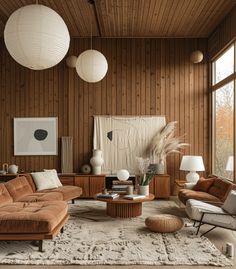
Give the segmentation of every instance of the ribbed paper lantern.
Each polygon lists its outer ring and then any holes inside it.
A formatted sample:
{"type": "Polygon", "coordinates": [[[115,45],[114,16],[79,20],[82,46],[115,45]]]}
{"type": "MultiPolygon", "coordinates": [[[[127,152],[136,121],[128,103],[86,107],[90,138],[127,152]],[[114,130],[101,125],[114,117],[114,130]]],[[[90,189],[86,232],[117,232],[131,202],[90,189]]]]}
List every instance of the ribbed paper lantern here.
{"type": "Polygon", "coordinates": [[[56,65],[63,59],[69,48],[70,38],[68,30],[66,25],[62,18],[53,10],[45,6],[36,4],[34,5],[27,5],[15,11],[9,18],[6,24],[4,32],[4,38],[6,46],[11,56],[20,64],[31,69],[38,70],[49,68],[56,65]]]}
{"type": "Polygon", "coordinates": [[[190,59],[192,63],[200,63],[203,59],[203,53],[201,51],[197,50],[195,51],[193,51],[190,56],[190,59]]]}
{"type": "Polygon", "coordinates": [[[76,65],[76,70],[78,74],[84,81],[93,83],[102,80],[106,74],[108,69],[108,64],[106,59],[104,55],[98,51],[90,49],[91,50],[87,50],[80,54],[77,60],[76,65]]]}
{"type": "Polygon", "coordinates": [[[128,180],[130,175],[128,171],[124,169],[122,169],[117,172],[117,177],[120,181],[124,181],[128,180]]]}

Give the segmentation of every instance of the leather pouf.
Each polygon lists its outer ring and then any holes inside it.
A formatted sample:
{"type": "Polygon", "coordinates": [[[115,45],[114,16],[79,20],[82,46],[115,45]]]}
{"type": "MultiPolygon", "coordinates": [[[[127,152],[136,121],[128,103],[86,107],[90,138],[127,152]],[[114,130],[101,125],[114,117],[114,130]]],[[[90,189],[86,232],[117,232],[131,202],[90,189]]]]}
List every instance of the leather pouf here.
{"type": "Polygon", "coordinates": [[[183,227],[184,224],[182,219],[176,216],[172,215],[164,214],[159,214],[161,215],[156,215],[146,218],[145,223],[148,228],[149,229],[154,232],[167,233],[175,232],[179,230],[183,227]]]}

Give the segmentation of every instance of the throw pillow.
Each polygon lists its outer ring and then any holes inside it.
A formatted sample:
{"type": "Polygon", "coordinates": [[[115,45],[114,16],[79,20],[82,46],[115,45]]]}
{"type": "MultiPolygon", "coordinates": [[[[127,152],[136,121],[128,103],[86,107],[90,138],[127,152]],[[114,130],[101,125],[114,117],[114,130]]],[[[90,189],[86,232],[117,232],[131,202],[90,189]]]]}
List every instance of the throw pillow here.
{"type": "Polygon", "coordinates": [[[200,178],[196,184],[193,189],[196,191],[208,192],[209,189],[212,185],[214,181],[214,178],[210,178],[206,179],[204,178],[200,178]]]}
{"type": "Polygon", "coordinates": [[[228,195],[222,207],[222,209],[223,209],[229,213],[232,214],[236,214],[236,191],[231,191],[228,195]]]}
{"type": "Polygon", "coordinates": [[[51,175],[51,173],[47,172],[34,172],[36,173],[31,173],[32,176],[37,189],[37,191],[43,190],[47,189],[58,188],[57,184],[55,180],[51,175]]]}
{"type": "Polygon", "coordinates": [[[56,169],[44,169],[44,172],[48,172],[52,174],[50,175],[55,178],[54,179],[58,187],[61,187],[62,185],[62,184],[58,176],[56,169]]]}

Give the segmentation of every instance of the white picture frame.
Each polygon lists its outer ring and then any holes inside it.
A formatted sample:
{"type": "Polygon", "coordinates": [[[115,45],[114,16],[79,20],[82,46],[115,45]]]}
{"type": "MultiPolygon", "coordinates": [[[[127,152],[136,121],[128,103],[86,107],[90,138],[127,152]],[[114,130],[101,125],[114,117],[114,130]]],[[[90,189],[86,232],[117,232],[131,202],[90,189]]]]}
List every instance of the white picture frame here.
{"type": "Polygon", "coordinates": [[[58,136],[57,117],[23,117],[19,118],[13,118],[14,136],[14,156],[22,156],[45,155],[58,155],[58,136]]]}

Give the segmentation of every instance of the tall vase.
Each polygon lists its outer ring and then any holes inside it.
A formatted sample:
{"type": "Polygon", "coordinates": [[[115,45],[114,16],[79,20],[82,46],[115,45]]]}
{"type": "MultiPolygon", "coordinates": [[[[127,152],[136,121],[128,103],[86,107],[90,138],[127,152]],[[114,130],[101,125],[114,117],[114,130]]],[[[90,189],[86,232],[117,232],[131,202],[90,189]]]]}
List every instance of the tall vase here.
{"type": "Polygon", "coordinates": [[[159,161],[161,162],[157,163],[157,168],[156,172],[158,175],[162,175],[165,174],[165,166],[164,161],[159,161]]]}
{"type": "Polygon", "coordinates": [[[90,162],[92,166],[93,170],[93,174],[97,175],[101,174],[101,166],[103,165],[104,161],[102,157],[102,151],[98,149],[94,149],[96,150],[93,150],[93,156],[90,160],[90,162]]]}

